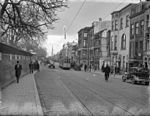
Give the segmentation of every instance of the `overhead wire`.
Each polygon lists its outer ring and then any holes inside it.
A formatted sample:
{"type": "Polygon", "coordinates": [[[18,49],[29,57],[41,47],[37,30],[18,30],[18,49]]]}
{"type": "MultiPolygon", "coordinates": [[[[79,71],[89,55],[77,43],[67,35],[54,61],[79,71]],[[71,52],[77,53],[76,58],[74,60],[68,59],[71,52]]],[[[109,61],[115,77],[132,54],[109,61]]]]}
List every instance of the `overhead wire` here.
{"type": "MultiPolygon", "coordinates": [[[[86,2],[86,0],[84,0],[82,3],[82,4],[74,17],[68,27],[66,32],[68,32],[70,29],[73,23],[79,14],[82,8],[86,2]]],[[[118,5],[113,9],[111,11],[114,11],[115,10],[123,4],[123,2],[118,5]]],[[[103,19],[105,20],[110,14],[110,11],[109,13],[109,14],[107,14],[103,19]]]]}
{"type": "Polygon", "coordinates": [[[84,0],[81,5],[79,9],[74,17],[68,27],[67,31],[65,32],[68,32],[72,25],[75,20],[79,14],[82,8],[86,2],[86,0],[84,0]]]}

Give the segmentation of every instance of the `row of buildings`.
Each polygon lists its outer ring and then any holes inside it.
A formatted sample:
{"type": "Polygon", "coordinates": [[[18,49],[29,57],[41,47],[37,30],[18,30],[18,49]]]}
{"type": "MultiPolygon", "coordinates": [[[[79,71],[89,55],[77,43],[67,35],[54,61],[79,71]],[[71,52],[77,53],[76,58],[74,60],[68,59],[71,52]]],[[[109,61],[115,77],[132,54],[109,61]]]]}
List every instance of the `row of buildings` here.
{"type": "Polygon", "coordinates": [[[99,20],[92,23],[92,26],[83,28],[78,31],[78,62],[81,64],[94,65],[96,69],[100,69],[103,63],[106,62],[113,66],[117,67],[123,71],[127,70],[129,66],[132,66],[143,65],[150,68],[150,2],[147,1],[143,2],[142,1],[136,4],[129,4],[120,10],[119,11],[115,11],[111,13],[111,21],[102,21],[101,17],[99,20]]]}
{"type": "Polygon", "coordinates": [[[63,46],[63,48],[60,53],[60,57],[63,54],[68,56],[72,59],[71,61],[75,62],[78,64],[85,64],[89,66],[91,65],[95,67],[97,70],[101,69],[102,65],[108,63],[109,65],[117,67],[120,70],[124,71],[129,69],[129,66],[136,66],[141,65],[150,68],[150,2],[146,1],[144,2],[142,1],[136,4],[129,4],[120,10],[112,12],[111,15],[111,21],[102,20],[100,17],[98,21],[94,21],[91,25],[92,26],[85,27],[79,30],[78,33],[78,42],[77,44],[67,43],[67,44],[63,46]]]}

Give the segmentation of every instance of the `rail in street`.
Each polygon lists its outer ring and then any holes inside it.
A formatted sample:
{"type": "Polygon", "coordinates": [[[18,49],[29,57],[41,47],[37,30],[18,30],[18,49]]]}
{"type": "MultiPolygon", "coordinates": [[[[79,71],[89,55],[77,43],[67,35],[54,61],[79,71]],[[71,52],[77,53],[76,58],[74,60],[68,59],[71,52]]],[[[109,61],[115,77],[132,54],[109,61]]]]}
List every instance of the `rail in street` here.
{"type": "Polygon", "coordinates": [[[119,79],[110,78],[108,82],[105,82],[104,78],[102,75],[98,74],[93,75],[93,73],[85,72],[81,72],[69,70],[62,70],[58,68],[54,69],[46,69],[45,67],[45,69],[38,73],[36,77],[35,77],[39,90],[39,94],[41,94],[41,98],[44,103],[45,110],[45,114],[50,115],[63,115],[67,116],[71,115],[75,116],[82,115],[88,116],[107,115],[131,115],[148,114],[149,112],[148,107],[149,109],[149,94],[147,90],[148,90],[149,86],[139,85],[134,85],[130,83],[125,83],[123,82],[119,79]]]}

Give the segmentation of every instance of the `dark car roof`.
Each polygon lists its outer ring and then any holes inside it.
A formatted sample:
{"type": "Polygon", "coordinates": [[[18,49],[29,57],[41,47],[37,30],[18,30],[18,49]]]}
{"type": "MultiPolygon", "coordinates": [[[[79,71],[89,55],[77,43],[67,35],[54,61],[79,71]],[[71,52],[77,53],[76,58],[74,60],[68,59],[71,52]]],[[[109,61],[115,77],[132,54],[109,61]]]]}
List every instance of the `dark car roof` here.
{"type": "Polygon", "coordinates": [[[138,69],[136,70],[145,69],[142,67],[132,67],[129,69],[138,69]]]}
{"type": "Polygon", "coordinates": [[[146,72],[144,71],[149,72],[149,70],[142,67],[132,67],[131,66],[130,71],[133,69],[136,69],[138,71],[143,70],[144,72],[146,72]]]}

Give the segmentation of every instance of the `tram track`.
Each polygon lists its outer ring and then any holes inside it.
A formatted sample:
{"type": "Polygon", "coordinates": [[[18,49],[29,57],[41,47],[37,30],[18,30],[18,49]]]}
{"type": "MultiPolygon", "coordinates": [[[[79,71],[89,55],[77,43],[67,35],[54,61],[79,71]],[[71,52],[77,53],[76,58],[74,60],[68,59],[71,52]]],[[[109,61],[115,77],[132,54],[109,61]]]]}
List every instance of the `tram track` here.
{"type": "Polygon", "coordinates": [[[79,96],[78,97],[79,94],[74,91],[76,89],[75,88],[81,86],[79,87],[83,89],[87,89],[86,90],[90,92],[88,93],[91,93],[95,96],[100,100],[102,99],[106,102],[113,105],[115,107],[117,107],[122,110],[126,112],[130,115],[134,116],[134,114],[133,114],[121,106],[116,104],[105,98],[103,98],[105,97],[99,94],[99,93],[92,89],[84,85],[84,88],[83,88],[83,84],[80,83],[72,79],[70,80],[72,81],[66,81],[60,78],[60,79],[70,91],[82,104],[85,108],[86,106],[86,109],[90,112],[91,116],[97,116],[95,115],[94,114],[85,104],[84,102],[83,104],[83,102],[79,96]],[[71,87],[72,85],[73,87],[71,87]],[[73,88],[74,88],[73,90],[72,88],[73,88]]]}
{"type": "MultiPolygon", "coordinates": [[[[120,93],[116,91],[115,90],[115,89],[111,89],[107,87],[107,88],[102,85],[99,83],[85,79],[86,78],[81,77],[77,77],[79,76],[75,75],[76,77],[80,78],[81,81],[81,79],[82,78],[83,81],[86,81],[90,83],[91,84],[92,83],[94,88],[94,86],[99,86],[100,86],[102,90],[110,91],[108,92],[111,93],[115,95],[118,94],[118,95],[124,97],[122,98],[126,98],[131,102],[137,105],[140,105],[142,109],[142,107],[146,105],[144,104],[143,103],[141,100],[139,100],[138,101],[138,104],[137,101],[134,100],[134,98],[132,98],[122,93],[120,93]],[[141,102],[139,102],[140,101],[141,101],[141,102]]],[[[96,78],[98,79],[97,76],[96,78]]],[[[66,75],[66,74],[65,73],[65,75],[66,75]]],[[[100,79],[99,78],[99,80],[100,80],[100,79]]],[[[82,84],[83,84],[83,83],[82,82],[82,84]]],[[[95,88],[96,88],[97,87],[95,87],[95,88]]],[[[116,90],[117,90],[118,89],[116,89],[116,90]]],[[[101,92],[102,92],[102,91],[101,90],[101,92]]],[[[105,93],[104,92],[104,94],[105,94],[105,93]]]]}

